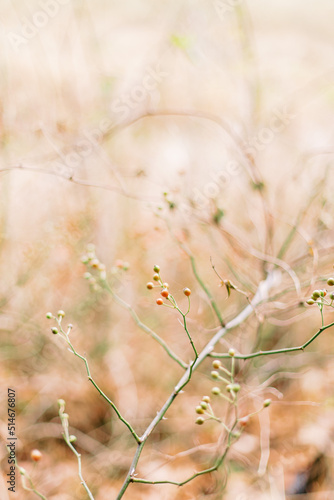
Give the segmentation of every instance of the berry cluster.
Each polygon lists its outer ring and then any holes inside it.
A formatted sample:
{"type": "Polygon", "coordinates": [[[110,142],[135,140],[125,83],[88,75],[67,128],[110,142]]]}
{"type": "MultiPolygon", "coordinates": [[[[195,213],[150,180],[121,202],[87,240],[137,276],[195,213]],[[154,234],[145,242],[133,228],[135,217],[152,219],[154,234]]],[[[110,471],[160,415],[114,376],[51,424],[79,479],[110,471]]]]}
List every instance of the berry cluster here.
{"type": "MultiPolygon", "coordinates": [[[[101,263],[99,259],[97,258],[95,250],[95,246],[92,244],[88,244],[86,248],[86,252],[81,259],[82,263],[86,265],[88,269],[98,271],[98,275],[94,275],[88,271],[84,273],[84,277],[92,287],[94,291],[98,289],[98,281],[105,281],[107,277],[107,273],[105,264],[101,263]]],[[[119,274],[120,272],[129,270],[130,264],[120,259],[117,259],[111,269],[111,275],[115,276],[119,274]]]]}
{"type": "MultiPolygon", "coordinates": [[[[167,282],[163,282],[160,273],[160,265],[154,265],[153,270],[154,272],[153,277],[153,281],[156,282],[156,285],[150,281],[145,285],[147,289],[151,290],[156,287],[161,289],[160,293],[161,297],[157,298],[156,301],[157,305],[165,305],[165,306],[178,308],[174,297],[170,294],[169,289],[169,285],[167,282]],[[163,299],[167,299],[172,305],[172,307],[165,303],[163,299]]],[[[183,294],[189,298],[191,294],[191,290],[188,288],[183,288],[183,294]]]]}

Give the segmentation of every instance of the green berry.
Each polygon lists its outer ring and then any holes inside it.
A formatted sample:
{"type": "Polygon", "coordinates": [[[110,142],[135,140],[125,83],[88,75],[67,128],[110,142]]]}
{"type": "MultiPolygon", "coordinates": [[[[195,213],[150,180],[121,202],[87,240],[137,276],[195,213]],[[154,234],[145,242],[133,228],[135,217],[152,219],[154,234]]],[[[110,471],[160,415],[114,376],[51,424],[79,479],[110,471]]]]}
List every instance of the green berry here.
{"type": "Polygon", "coordinates": [[[214,379],[218,379],[219,377],[219,373],[216,371],[211,371],[211,377],[214,379]]]}
{"type": "Polygon", "coordinates": [[[202,401],[200,404],[200,405],[203,410],[207,410],[208,406],[206,402],[202,401]]]}
{"type": "Polygon", "coordinates": [[[153,270],[155,273],[159,273],[160,271],[160,266],[158,265],[154,265],[153,270]]]}
{"type": "Polygon", "coordinates": [[[211,393],[214,395],[218,395],[222,392],[221,391],[219,387],[214,387],[211,389],[211,393]]]}
{"type": "Polygon", "coordinates": [[[63,310],[59,310],[57,313],[58,317],[64,317],[65,316],[65,312],[63,310]]]}
{"type": "Polygon", "coordinates": [[[48,319],[52,319],[53,317],[52,313],[50,312],[49,311],[46,315],[47,320],[48,319]]]}
{"type": "Polygon", "coordinates": [[[329,298],[332,300],[334,300],[334,292],[332,292],[329,294],[329,298]]]}
{"type": "Polygon", "coordinates": [[[327,284],[330,286],[334,286],[334,278],[330,278],[327,280],[327,284]]]}
{"type": "Polygon", "coordinates": [[[52,333],[54,334],[58,334],[58,329],[56,327],[52,327],[51,330],[52,333]]]}
{"type": "Polygon", "coordinates": [[[159,273],[158,275],[157,273],[153,275],[153,280],[155,281],[159,281],[160,279],[159,273]]]}
{"type": "Polygon", "coordinates": [[[305,302],[309,305],[315,304],[314,303],[316,302],[312,299],[310,299],[305,302]]]}
{"type": "Polygon", "coordinates": [[[320,291],[318,290],[314,290],[312,294],[312,298],[315,299],[319,298],[321,295],[320,291]]]}
{"type": "Polygon", "coordinates": [[[197,406],[195,409],[196,413],[199,414],[203,414],[204,412],[203,408],[201,406],[197,406]]]}
{"type": "Polygon", "coordinates": [[[69,438],[69,442],[72,443],[76,441],[77,439],[78,438],[74,435],[70,435],[69,438]]]}
{"type": "Polygon", "coordinates": [[[231,389],[234,393],[235,391],[235,393],[240,391],[240,385],[237,383],[233,384],[232,383],[231,389]]]}
{"type": "Polygon", "coordinates": [[[271,402],[271,399],[266,399],[263,403],[263,407],[265,408],[270,406],[271,402]]]}
{"type": "Polygon", "coordinates": [[[195,423],[199,425],[203,425],[205,421],[206,420],[202,417],[198,417],[195,422],[195,423]]]}

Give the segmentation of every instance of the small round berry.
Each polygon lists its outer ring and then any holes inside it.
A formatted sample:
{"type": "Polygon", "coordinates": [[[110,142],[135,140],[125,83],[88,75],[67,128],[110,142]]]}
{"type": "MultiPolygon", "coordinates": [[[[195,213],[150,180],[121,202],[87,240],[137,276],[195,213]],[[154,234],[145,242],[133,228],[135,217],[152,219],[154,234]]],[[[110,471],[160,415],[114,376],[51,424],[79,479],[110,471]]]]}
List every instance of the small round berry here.
{"type": "Polygon", "coordinates": [[[72,443],[76,441],[77,439],[78,438],[74,435],[70,435],[69,438],[69,442],[72,443]]]}
{"type": "Polygon", "coordinates": [[[154,265],[153,270],[155,273],[159,273],[160,271],[160,266],[158,265],[154,265]]]}
{"type": "Polygon", "coordinates": [[[312,298],[315,299],[319,298],[321,295],[320,291],[318,290],[314,290],[312,294],[312,298]]]}
{"type": "Polygon", "coordinates": [[[51,330],[52,333],[54,334],[58,334],[58,329],[56,327],[52,327],[51,330]]]}
{"type": "Polygon", "coordinates": [[[197,406],[195,409],[196,413],[198,414],[202,414],[204,413],[204,409],[200,406],[197,406]]]}
{"type": "Polygon", "coordinates": [[[229,356],[234,357],[235,355],[235,350],[232,348],[230,348],[228,352],[229,356]]]}
{"type": "Polygon", "coordinates": [[[169,288],[169,284],[165,282],[164,284],[163,282],[163,287],[168,289],[169,288]]]}
{"type": "Polygon", "coordinates": [[[148,282],[146,285],[146,288],[150,290],[153,289],[154,286],[152,282],[148,282]]]}
{"type": "Polygon", "coordinates": [[[188,297],[191,295],[191,290],[188,288],[184,288],[183,291],[184,295],[188,297]]]}
{"type": "Polygon", "coordinates": [[[49,311],[46,315],[47,320],[48,319],[52,319],[53,317],[52,313],[50,312],[49,311]]]}
{"type": "Polygon", "coordinates": [[[31,459],[36,462],[38,462],[42,457],[42,453],[37,449],[33,449],[30,454],[31,459]]]}
{"type": "Polygon", "coordinates": [[[208,396],[203,396],[202,401],[206,403],[210,403],[210,397],[208,396]]]}
{"type": "Polygon", "coordinates": [[[202,401],[200,404],[200,405],[203,410],[207,410],[208,406],[206,402],[202,401]]]}
{"type": "Polygon", "coordinates": [[[249,417],[247,416],[240,418],[239,421],[240,426],[243,427],[247,426],[249,422],[249,417]]]}
{"type": "Polygon", "coordinates": [[[314,303],[316,302],[312,299],[310,299],[305,302],[309,305],[315,304],[314,303]]]}
{"type": "Polygon", "coordinates": [[[213,368],[218,369],[221,367],[221,362],[218,360],[214,360],[212,364],[213,368]]]}
{"type": "Polygon", "coordinates": [[[326,292],[327,294],[326,290],[322,289],[324,290],[320,290],[320,294],[322,298],[323,297],[326,296],[326,292]]]}
{"type": "Polygon", "coordinates": [[[332,300],[334,300],[334,292],[332,292],[329,294],[329,298],[332,300]]]}
{"type": "Polygon", "coordinates": [[[57,313],[58,317],[64,317],[65,316],[65,312],[63,310],[59,310],[57,313]]]}
{"type": "Polygon", "coordinates": [[[218,395],[222,392],[221,391],[219,387],[214,387],[211,389],[211,393],[214,395],[218,395]]]}
{"type": "Polygon", "coordinates": [[[219,377],[219,373],[216,371],[211,371],[211,377],[214,379],[218,379],[219,377]]]}
{"type": "Polygon", "coordinates": [[[234,432],[233,431],[232,436],[233,438],[238,439],[241,435],[242,434],[238,431],[234,432]]]}
{"type": "Polygon", "coordinates": [[[159,273],[158,275],[157,273],[153,275],[153,280],[155,281],[159,281],[160,279],[159,273]]]}
{"type": "Polygon", "coordinates": [[[198,417],[195,422],[197,425],[203,425],[205,421],[206,420],[202,417],[198,417]]]}
{"type": "Polygon", "coordinates": [[[327,284],[330,286],[334,286],[334,278],[330,278],[327,280],[327,284]]]}
{"type": "Polygon", "coordinates": [[[263,403],[263,407],[265,408],[270,406],[271,402],[271,399],[266,399],[263,403]]]}
{"type": "Polygon", "coordinates": [[[226,387],[227,392],[231,392],[232,388],[232,384],[228,384],[226,387]]]}
{"type": "Polygon", "coordinates": [[[161,295],[162,297],[167,298],[169,294],[168,290],[165,288],[163,290],[162,288],[161,295]]]}
{"type": "Polygon", "coordinates": [[[156,299],[157,306],[158,305],[163,305],[164,302],[163,301],[161,298],[160,298],[156,299]]]}
{"type": "Polygon", "coordinates": [[[237,392],[241,391],[240,390],[240,385],[237,383],[233,383],[235,384],[232,384],[231,390],[236,393],[237,392]]]}

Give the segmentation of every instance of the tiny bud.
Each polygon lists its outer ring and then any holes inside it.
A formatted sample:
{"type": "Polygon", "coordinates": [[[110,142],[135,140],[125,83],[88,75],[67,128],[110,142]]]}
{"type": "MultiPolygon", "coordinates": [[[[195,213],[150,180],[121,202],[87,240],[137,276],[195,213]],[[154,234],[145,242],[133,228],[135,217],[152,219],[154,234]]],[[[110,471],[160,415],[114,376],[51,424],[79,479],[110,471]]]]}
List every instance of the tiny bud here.
{"type": "Polygon", "coordinates": [[[158,265],[154,265],[153,270],[155,273],[159,273],[160,271],[160,266],[158,265]]]}
{"type": "Polygon", "coordinates": [[[199,414],[203,414],[204,412],[203,408],[201,406],[197,406],[195,409],[196,413],[199,414]]]}
{"type": "Polygon", "coordinates": [[[146,288],[150,290],[153,289],[154,286],[152,282],[148,282],[146,285],[146,288]]]}
{"type": "Polygon", "coordinates": [[[85,274],[84,272],[83,278],[88,280],[92,276],[91,273],[87,272],[85,274]]]}
{"type": "Polygon", "coordinates": [[[52,327],[51,330],[52,333],[54,334],[58,334],[58,329],[56,327],[52,327]]]}
{"type": "Polygon", "coordinates": [[[205,421],[206,420],[202,417],[198,417],[195,422],[197,425],[203,425],[205,421]]]}
{"type": "Polygon", "coordinates": [[[263,403],[263,407],[265,408],[270,406],[271,402],[271,399],[266,399],[263,403]]]}
{"type": "Polygon", "coordinates": [[[218,360],[214,360],[212,364],[213,368],[218,369],[221,367],[221,362],[218,360]]]}
{"type": "Polygon", "coordinates": [[[160,280],[159,273],[158,275],[157,273],[153,275],[153,280],[155,281],[159,281],[160,280]]]}
{"type": "Polygon", "coordinates": [[[202,400],[203,402],[210,403],[210,397],[208,396],[203,396],[202,400]]]}
{"type": "Polygon", "coordinates": [[[232,435],[233,438],[238,439],[240,437],[241,433],[237,431],[235,432],[233,432],[232,435]]]}
{"type": "Polygon", "coordinates": [[[63,310],[59,310],[57,313],[58,316],[60,317],[64,317],[65,316],[65,312],[63,310]]]}
{"type": "Polygon", "coordinates": [[[214,395],[218,395],[222,392],[221,391],[219,387],[214,387],[211,389],[211,393],[214,395]]]}
{"type": "Polygon", "coordinates": [[[334,278],[330,278],[327,280],[327,284],[330,286],[334,286],[334,278]]]}
{"type": "Polygon", "coordinates": [[[31,459],[36,462],[38,462],[42,457],[42,453],[37,449],[33,449],[30,454],[31,459]]]}
{"type": "Polygon", "coordinates": [[[249,417],[247,416],[240,418],[239,421],[240,426],[243,427],[247,426],[249,422],[249,417]]]}
{"type": "Polygon", "coordinates": [[[321,295],[320,291],[318,290],[314,290],[312,294],[312,298],[315,299],[319,298],[321,295]]]}
{"type": "Polygon", "coordinates": [[[231,390],[236,393],[237,392],[241,391],[240,390],[240,385],[236,383],[234,384],[232,384],[231,390]]]}
{"type": "Polygon", "coordinates": [[[219,375],[220,374],[216,371],[211,371],[211,377],[214,379],[218,379],[219,375]]]}
{"type": "Polygon", "coordinates": [[[53,317],[52,313],[50,312],[49,311],[46,315],[47,320],[48,319],[52,319],[53,317]]]}
{"type": "Polygon", "coordinates": [[[228,352],[229,356],[234,357],[235,355],[235,350],[232,348],[230,348],[228,352]]]}
{"type": "Polygon", "coordinates": [[[78,438],[74,435],[70,435],[69,438],[69,442],[71,443],[76,441],[77,439],[78,438]]]}
{"type": "Polygon", "coordinates": [[[310,299],[305,302],[309,305],[315,304],[314,303],[316,302],[312,299],[310,299]]]}
{"type": "Polygon", "coordinates": [[[91,260],[90,263],[91,267],[95,268],[96,270],[99,267],[100,263],[98,259],[95,258],[91,260]]]}
{"type": "Polygon", "coordinates": [[[22,467],[19,467],[19,470],[20,474],[24,476],[26,474],[26,470],[22,467]]]}
{"type": "Polygon", "coordinates": [[[163,290],[162,288],[161,295],[162,297],[167,298],[169,294],[168,290],[165,288],[163,290]]]}
{"type": "Polygon", "coordinates": [[[184,288],[183,291],[184,295],[188,297],[191,295],[191,290],[188,288],[184,288]]]}
{"type": "Polygon", "coordinates": [[[228,384],[226,387],[227,392],[231,392],[232,388],[232,384],[228,384]]]}
{"type": "Polygon", "coordinates": [[[208,406],[206,402],[202,401],[200,404],[200,405],[203,410],[207,410],[208,406]]]}
{"type": "Polygon", "coordinates": [[[163,300],[160,298],[156,299],[157,306],[158,305],[163,305],[163,300]]]}
{"type": "Polygon", "coordinates": [[[68,324],[68,329],[72,329],[73,328],[73,324],[69,323],[71,324],[68,324]]]}
{"type": "Polygon", "coordinates": [[[163,283],[163,287],[168,289],[169,288],[169,284],[167,283],[163,283]]]}
{"type": "Polygon", "coordinates": [[[332,300],[334,300],[334,292],[332,292],[329,294],[329,298],[332,300]]]}

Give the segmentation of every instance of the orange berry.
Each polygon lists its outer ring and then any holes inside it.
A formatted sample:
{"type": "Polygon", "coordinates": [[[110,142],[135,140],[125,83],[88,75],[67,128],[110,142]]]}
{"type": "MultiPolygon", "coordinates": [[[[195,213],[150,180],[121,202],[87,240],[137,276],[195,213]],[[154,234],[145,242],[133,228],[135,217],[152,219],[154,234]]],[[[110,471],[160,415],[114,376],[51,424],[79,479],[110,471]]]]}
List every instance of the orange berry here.
{"type": "Polygon", "coordinates": [[[247,425],[249,422],[249,417],[247,416],[240,418],[239,421],[240,426],[243,427],[247,426],[247,425]]]}
{"type": "Polygon", "coordinates": [[[159,297],[156,301],[157,305],[163,305],[163,300],[160,298],[159,297]]]}
{"type": "Polygon", "coordinates": [[[37,449],[33,449],[30,454],[31,459],[36,462],[38,462],[42,457],[42,453],[37,449]]]}
{"type": "Polygon", "coordinates": [[[191,290],[188,288],[184,288],[183,290],[184,296],[185,294],[188,298],[191,294],[191,290]]]}
{"type": "Polygon", "coordinates": [[[162,288],[161,295],[162,297],[167,298],[169,294],[168,290],[165,288],[163,290],[162,288]]]}
{"type": "Polygon", "coordinates": [[[158,275],[157,273],[153,275],[153,280],[155,281],[159,281],[160,280],[159,273],[158,275]]]}
{"type": "Polygon", "coordinates": [[[151,290],[151,288],[152,290],[154,286],[152,282],[148,282],[146,285],[147,289],[151,290]]]}

